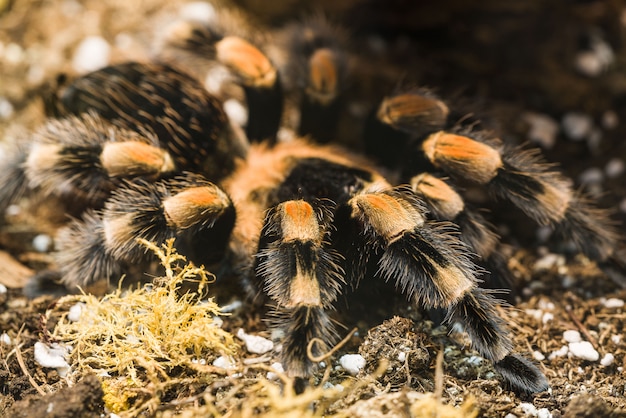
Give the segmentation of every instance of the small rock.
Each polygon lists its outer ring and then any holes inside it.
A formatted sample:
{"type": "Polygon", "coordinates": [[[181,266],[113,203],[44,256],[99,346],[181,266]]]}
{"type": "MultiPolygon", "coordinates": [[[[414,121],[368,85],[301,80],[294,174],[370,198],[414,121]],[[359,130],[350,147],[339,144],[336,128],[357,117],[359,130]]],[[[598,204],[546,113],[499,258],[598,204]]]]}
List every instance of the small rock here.
{"type": "Polygon", "coordinates": [[[282,364],[278,362],[275,362],[270,365],[271,368],[277,372],[268,372],[266,376],[268,380],[274,380],[278,379],[278,375],[276,374],[278,373],[282,373],[284,372],[284,368],[282,364]]]}
{"type": "Polygon", "coordinates": [[[237,337],[245,343],[247,351],[254,354],[263,354],[268,352],[272,350],[274,346],[273,342],[265,338],[264,337],[246,334],[243,329],[239,329],[237,333],[237,337]]]}
{"type": "Polygon", "coordinates": [[[604,170],[608,178],[616,178],[621,176],[626,170],[626,165],[622,159],[618,158],[613,158],[608,161],[606,165],[604,170]]]}
{"type": "Polygon", "coordinates": [[[236,366],[232,358],[228,356],[220,356],[214,360],[212,364],[213,366],[228,370],[230,369],[234,369],[236,366]]]}
{"type": "Polygon", "coordinates": [[[615,308],[620,308],[624,307],[625,303],[624,300],[616,298],[611,298],[603,300],[602,299],[603,306],[610,309],[615,308]]]}
{"type": "Polygon", "coordinates": [[[570,112],[565,115],[562,120],[562,126],[566,136],[570,139],[576,141],[581,141],[588,137],[592,130],[593,126],[593,121],[590,115],[576,112],[570,112]]]}
{"type": "Polygon", "coordinates": [[[615,129],[619,124],[619,118],[616,112],[612,110],[608,110],[602,115],[602,119],[601,123],[603,128],[606,129],[615,129]]]}
{"type": "Polygon", "coordinates": [[[366,361],[364,357],[359,354],[347,354],[342,356],[339,360],[339,362],[342,368],[352,375],[356,375],[359,371],[365,367],[366,361]]]}
{"type": "Polygon", "coordinates": [[[567,330],[563,332],[563,337],[566,342],[571,343],[578,342],[582,341],[582,339],[579,331],[573,330],[567,330]]]}
{"type": "Polygon", "coordinates": [[[598,361],[600,357],[599,353],[595,350],[591,343],[587,341],[581,341],[579,342],[573,342],[568,344],[569,352],[570,354],[575,357],[590,361],[598,361]]]}
{"type": "Polygon", "coordinates": [[[536,361],[541,361],[545,360],[545,355],[539,351],[538,350],[534,350],[532,354],[533,359],[538,360],[536,361]]]}
{"type": "Polygon", "coordinates": [[[78,322],[80,319],[84,308],[85,308],[86,304],[84,303],[77,303],[70,307],[70,308],[68,312],[67,319],[72,322],[78,322]]]}
{"type": "Polygon", "coordinates": [[[545,149],[551,149],[555,144],[557,135],[559,130],[559,126],[558,122],[548,115],[530,112],[527,112],[521,116],[525,122],[529,124],[530,128],[528,134],[528,138],[530,141],[538,144],[545,149]]]}
{"type": "Polygon", "coordinates": [[[600,361],[600,364],[605,367],[607,367],[613,364],[615,359],[613,354],[609,353],[608,353],[604,355],[600,361]]]}
{"type": "Polygon", "coordinates": [[[5,332],[0,335],[0,344],[9,345],[13,344],[12,343],[12,341],[9,335],[5,332]]]}
{"type": "Polygon", "coordinates": [[[108,42],[103,38],[99,36],[88,36],[78,46],[73,56],[72,65],[76,72],[83,73],[97,70],[108,65],[110,58],[110,52],[111,48],[108,42]]]}
{"type": "Polygon", "coordinates": [[[32,245],[35,250],[40,253],[46,253],[51,249],[53,242],[52,238],[46,234],[39,234],[34,237],[32,241],[32,245]]]}
{"type": "Polygon", "coordinates": [[[537,414],[537,409],[533,404],[526,402],[522,402],[519,406],[525,415],[532,416],[536,416],[537,414]]]}
{"type": "Polygon", "coordinates": [[[63,377],[68,373],[70,367],[65,358],[68,352],[68,348],[58,344],[53,344],[49,346],[41,342],[36,342],[34,346],[34,359],[40,366],[48,368],[55,368],[60,376],[63,377]]]}
{"type": "Polygon", "coordinates": [[[562,357],[566,356],[568,354],[569,350],[568,346],[563,345],[560,349],[549,354],[548,359],[551,360],[555,358],[562,357]]]}

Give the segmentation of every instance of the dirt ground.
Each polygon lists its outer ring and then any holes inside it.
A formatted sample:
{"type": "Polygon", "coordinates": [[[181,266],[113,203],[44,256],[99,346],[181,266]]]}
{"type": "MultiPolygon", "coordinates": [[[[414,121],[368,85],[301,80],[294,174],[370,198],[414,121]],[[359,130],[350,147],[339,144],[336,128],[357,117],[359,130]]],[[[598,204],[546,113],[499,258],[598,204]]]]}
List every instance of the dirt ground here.
{"type": "MultiPolygon", "coordinates": [[[[353,324],[358,330],[315,376],[313,388],[300,397],[290,392],[288,383],[266,377],[276,359],[271,353],[259,355],[249,352],[239,338],[234,340],[241,346],[228,374],[213,367],[183,373],[176,366],[167,372],[177,385],[145,388],[143,393],[159,400],[135,412],[113,411],[120,416],[344,416],[377,417],[454,416],[442,404],[455,406],[456,416],[515,417],[626,417],[626,291],[605,276],[596,264],[503,204],[492,204],[491,214],[508,252],[508,263],[516,278],[509,316],[516,349],[537,363],[550,381],[550,389],[533,397],[520,397],[501,387],[490,364],[466,347],[464,336],[435,325],[436,316],[413,310],[383,287],[374,296],[355,294],[346,302],[345,335],[353,324]],[[358,353],[367,361],[355,377],[338,364],[342,355],[358,353]],[[421,393],[431,393],[435,404],[432,414],[421,393]]],[[[271,2],[240,0],[236,2],[267,27],[276,27],[317,5],[350,28],[359,71],[380,73],[380,83],[358,93],[366,104],[375,101],[381,91],[391,91],[402,78],[433,88],[460,107],[483,117],[509,144],[534,143],[599,205],[610,210],[622,236],[626,237],[626,5],[626,0],[470,2],[453,0],[426,2],[367,0],[326,1],[286,0],[271,2]],[[386,59],[383,69],[375,63],[382,55],[386,59]]],[[[109,43],[109,62],[149,58],[152,45],[162,27],[180,12],[183,1],[0,0],[0,139],[22,136],[45,120],[40,95],[59,72],[76,73],[78,47],[87,36],[97,36],[109,43]]],[[[56,368],[44,367],[34,360],[35,342],[53,342],[54,329],[68,308],[53,295],[27,299],[22,291],[30,276],[51,266],[50,246],[46,241],[63,215],[55,212],[56,207],[42,205],[28,212],[9,214],[0,224],[0,286],[0,348],[0,417],[111,417],[110,387],[101,384],[108,377],[76,374],[61,378],[56,368]]],[[[241,328],[251,334],[270,337],[259,312],[244,306],[224,317],[222,328],[234,334],[241,328]]],[[[240,295],[214,285],[221,304],[241,300],[240,295]]]]}

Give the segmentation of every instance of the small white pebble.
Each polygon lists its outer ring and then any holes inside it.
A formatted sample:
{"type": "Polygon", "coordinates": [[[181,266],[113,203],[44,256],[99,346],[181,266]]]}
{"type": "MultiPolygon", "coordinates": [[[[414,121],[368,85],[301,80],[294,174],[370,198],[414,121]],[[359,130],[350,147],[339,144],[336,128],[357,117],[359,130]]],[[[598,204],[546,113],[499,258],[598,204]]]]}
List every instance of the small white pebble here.
{"type": "Polygon", "coordinates": [[[559,254],[549,253],[537,260],[534,265],[534,271],[545,271],[559,266],[564,260],[564,256],[559,254]]]}
{"type": "Polygon", "coordinates": [[[347,354],[342,356],[339,360],[339,362],[342,368],[352,375],[356,375],[359,371],[365,367],[366,361],[364,357],[359,354],[347,354]]]}
{"type": "Polygon", "coordinates": [[[613,364],[615,359],[613,354],[612,353],[608,353],[604,355],[600,361],[600,364],[605,367],[607,367],[613,364]]]}
{"type": "Polygon", "coordinates": [[[605,307],[610,309],[613,308],[620,308],[624,307],[625,302],[621,299],[615,298],[610,298],[608,299],[602,301],[602,302],[605,307]]]}
{"type": "Polygon", "coordinates": [[[266,376],[268,380],[274,380],[278,379],[278,377],[277,373],[282,373],[284,372],[284,368],[282,364],[278,362],[274,362],[269,366],[276,372],[268,372],[266,376]]]}
{"type": "Polygon", "coordinates": [[[246,107],[239,101],[235,99],[228,99],[223,104],[224,111],[232,122],[239,126],[245,126],[248,120],[248,111],[246,107]]]}
{"type": "Polygon", "coordinates": [[[620,335],[612,335],[611,337],[611,341],[616,345],[620,343],[622,339],[622,336],[620,335]]]}
{"type": "Polygon", "coordinates": [[[12,341],[9,335],[5,332],[0,335],[0,344],[9,345],[13,344],[12,343],[12,341]]]}
{"type": "Polygon", "coordinates": [[[623,159],[617,158],[613,158],[608,161],[606,165],[604,170],[608,178],[617,178],[621,176],[626,170],[626,165],[623,159]]]}
{"type": "Polygon", "coordinates": [[[560,349],[549,354],[548,359],[551,360],[555,358],[562,357],[566,356],[568,354],[569,350],[568,346],[562,346],[560,349]]]}
{"type": "Polygon", "coordinates": [[[578,53],[575,58],[575,66],[576,70],[585,75],[589,77],[596,77],[601,74],[605,70],[605,66],[601,58],[593,51],[584,51],[578,53]]]}
{"type": "Polygon", "coordinates": [[[268,352],[272,350],[274,346],[273,342],[263,337],[254,335],[246,334],[244,330],[240,328],[237,333],[237,337],[245,343],[247,351],[251,353],[258,354],[263,354],[268,352]]]}
{"type": "Polygon", "coordinates": [[[70,307],[69,311],[68,312],[67,319],[72,322],[77,322],[80,320],[83,310],[86,307],[85,303],[81,303],[79,302],[70,307]]]}
{"type": "Polygon", "coordinates": [[[541,320],[544,314],[542,310],[538,309],[526,309],[525,312],[527,315],[537,320],[541,320]]]}
{"type": "Polygon", "coordinates": [[[13,43],[9,43],[4,50],[4,59],[7,63],[12,64],[17,64],[21,62],[25,57],[25,53],[23,49],[20,45],[13,43]]]}
{"type": "Polygon", "coordinates": [[[592,167],[585,170],[580,174],[578,178],[581,184],[586,185],[590,185],[602,183],[604,179],[604,171],[596,167],[592,167]]]}
{"type": "Polygon", "coordinates": [[[593,126],[593,120],[590,115],[576,112],[571,112],[564,115],[562,122],[562,126],[566,136],[570,139],[576,141],[581,141],[588,137],[592,130],[593,126]]]}
{"type": "Polygon", "coordinates": [[[191,20],[209,23],[215,20],[217,14],[214,6],[207,2],[202,2],[198,1],[188,3],[181,7],[179,14],[182,19],[187,20],[191,20]]]}
{"type": "Polygon", "coordinates": [[[537,418],[552,418],[553,416],[551,412],[546,408],[541,408],[537,410],[537,418]]]}
{"type": "Polygon", "coordinates": [[[512,413],[508,413],[504,418],[518,418],[517,415],[516,415],[512,413]]]}
{"type": "Polygon", "coordinates": [[[521,116],[525,122],[529,124],[530,128],[528,134],[528,139],[532,142],[536,143],[546,149],[551,149],[555,144],[559,126],[558,122],[548,115],[531,112],[527,112],[521,116]]]}
{"type": "Polygon", "coordinates": [[[42,253],[46,253],[51,249],[53,241],[49,235],[45,234],[38,234],[33,238],[32,243],[33,248],[38,252],[42,253]]]}
{"type": "Polygon", "coordinates": [[[542,319],[541,319],[543,324],[547,324],[549,322],[554,320],[554,314],[550,312],[547,312],[543,314],[542,319]]]}
{"type": "Polygon", "coordinates": [[[478,365],[482,364],[483,360],[481,357],[477,356],[472,356],[468,358],[464,361],[467,363],[474,366],[478,366],[478,365]]]}
{"type": "Polygon", "coordinates": [[[406,358],[406,352],[400,351],[397,357],[399,362],[405,362],[406,358]]]}
{"type": "Polygon", "coordinates": [[[0,119],[7,119],[11,117],[14,111],[13,105],[12,105],[10,101],[3,97],[0,97],[0,119]]]}
{"type": "Polygon", "coordinates": [[[526,402],[522,402],[519,406],[525,415],[532,416],[536,416],[537,414],[537,408],[531,403],[526,402]]]}
{"type": "Polygon", "coordinates": [[[569,352],[570,354],[575,357],[590,361],[595,361],[599,360],[600,355],[594,348],[590,342],[586,341],[581,341],[579,342],[573,342],[568,344],[569,352]]]}
{"type": "Polygon", "coordinates": [[[619,118],[616,112],[612,110],[607,110],[602,116],[602,127],[606,129],[615,129],[619,124],[619,118]]]}
{"type": "Polygon", "coordinates": [[[210,93],[219,95],[221,94],[222,86],[226,83],[232,79],[231,73],[225,68],[221,66],[213,66],[208,69],[204,82],[205,87],[210,93]]]}
{"type": "Polygon", "coordinates": [[[532,354],[533,359],[538,360],[536,361],[541,361],[545,360],[545,355],[539,351],[538,350],[534,350],[532,354]]]}
{"type": "Polygon", "coordinates": [[[61,377],[65,377],[70,368],[70,367],[65,358],[68,352],[68,348],[58,344],[55,344],[49,346],[41,342],[36,342],[34,346],[34,359],[40,366],[48,368],[55,368],[61,377]]]}
{"type": "Polygon", "coordinates": [[[567,330],[563,332],[563,337],[565,341],[569,343],[582,341],[582,339],[579,331],[573,330],[567,330]]]}
{"type": "Polygon", "coordinates": [[[232,358],[228,356],[220,356],[214,360],[212,364],[213,366],[228,370],[229,369],[233,369],[235,368],[235,364],[232,358]]]}
{"type": "Polygon", "coordinates": [[[8,290],[6,286],[2,284],[0,284],[0,294],[6,294],[8,290]]]}
{"type": "Polygon", "coordinates": [[[72,64],[74,70],[80,73],[94,71],[103,67],[109,64],[111,48],[108,42],[103,38],[99,36],[88,36],[80,43],[74,53],[72,64]]]}

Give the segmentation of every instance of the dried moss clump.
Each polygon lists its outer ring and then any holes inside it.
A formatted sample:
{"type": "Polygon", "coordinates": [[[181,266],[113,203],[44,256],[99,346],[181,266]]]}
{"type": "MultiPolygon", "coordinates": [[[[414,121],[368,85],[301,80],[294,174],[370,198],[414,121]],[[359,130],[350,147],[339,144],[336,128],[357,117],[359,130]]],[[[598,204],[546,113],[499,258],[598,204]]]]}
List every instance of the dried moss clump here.
{"type": "Polygon", "coordinates": [[[210,365],[217,356],[235,354],[238,348],[232,335],[221,329],[215,317],[220,314],[220,307],[210,299],[203,301],[203,293],[212,276],[203,269],[186,263],[184,257],[175,252],[172,240],[160,247],[144,242],[160,258],[165,270],[165,276],[155,279],[153,284],[145,285],[134,290],[117,290],[101,299],[91,295],[68,296],[59,301],[62,305],[83,303],[80,319],[73,323],[63,314],[53,333],[54,338],[72,347],[69,360],[74,379],[89,373],[95,373],[103,377],[104,398],[106,406],[113,412],[125,412],[132,416],[144,410],[153,411],[163,402],[192,395],[202,390],[224,371],[210,365]],[[195,281],[196,290],[182,293],[180,289],[183,282],[195,281]]]}

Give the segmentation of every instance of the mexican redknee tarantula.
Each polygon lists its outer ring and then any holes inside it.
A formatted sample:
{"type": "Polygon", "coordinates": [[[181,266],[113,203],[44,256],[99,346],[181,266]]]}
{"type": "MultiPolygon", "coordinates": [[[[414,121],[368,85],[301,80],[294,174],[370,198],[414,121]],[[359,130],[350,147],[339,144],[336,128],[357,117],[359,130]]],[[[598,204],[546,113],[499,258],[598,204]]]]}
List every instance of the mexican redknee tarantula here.
{"type": "Polygon", "coordinates": [[[538,223],[555,226],[622,284],[624,268],[615,255],[619,240],[606,215],[572,190],[569,181],[542,160],[536,151],[509,148],[471,124],[459,123],[442,100],[426,89],[406,88],[386,97],[369,118],[364,130],[364,156],[335,145],[320,145],[336,137],[338,106],[342,103],[349,74],[348,54],[343,35],[318,17],[287,27],[271,41],[258,39],[218,16],[213,23],[181,22],[172,27],[161,41],[160,52],[151,63],[124,62],[69,80],[60,77],[57,89],[45,101],[50,120],[23,143],[17,144],[0,173],[2,210],[28,191],[63,198],[74,219],[57,233],[55,255],[61,279],[69,288],[144,272],[153,260],[137,242],[138,237],[159,243],[175,236],[179,250],[197,264],[204,264],[221,277],[238,276],[250,292],[272,305],[272,325],[284,331],[282,360],[288,374],[305,379],[315,370],[306,350],[313,338],[325,343],[311,345],[316,356],[338,340],[332,313],[339,295],[351,287],[363,286],[375,280],[390,281],[414,306],[446,309],[446,323],[459,322],[467,332],[476,351],[494,363],[504,382],[517,392],[534,393],[548,389],[547,380],[534,364],[511,352],[513,345],[493,294],[479,285],[486,268],[507,284],[506,262],[497,250],[498,237],[483,215],[469,206],[443,176],[484,185],[494,196],[510,200],[538,223]],[[226,89],[244,100],[249,113],[243,128],[231,122],[218,98],[197,81],[207,67],[226,69],[230,77],[226,89]],[[300,115],[292,129],[305,138],[278,139],[284,101],[290,101],[300,115]]]}

